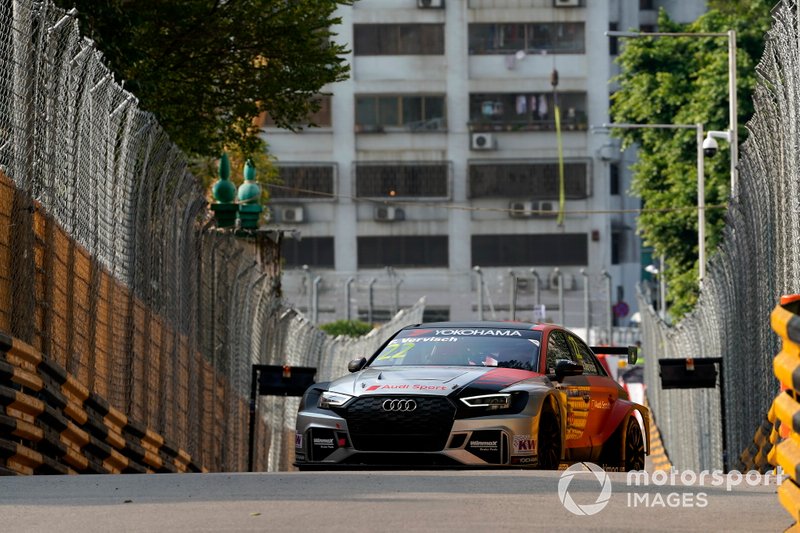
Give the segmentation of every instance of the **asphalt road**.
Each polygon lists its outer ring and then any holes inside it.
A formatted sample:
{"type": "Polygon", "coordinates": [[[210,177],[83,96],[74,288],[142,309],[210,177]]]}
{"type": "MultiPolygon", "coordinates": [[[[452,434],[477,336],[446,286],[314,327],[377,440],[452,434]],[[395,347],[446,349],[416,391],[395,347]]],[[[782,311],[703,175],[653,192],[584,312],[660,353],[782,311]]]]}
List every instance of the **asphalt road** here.
{"type": "MultiPolygon", "coordinates": [[[[713,486],[710,476],[703,486],[627,486],[625,473],[610,474],[612,490],[607,506],[592,516],[578,516],[566,510],[557,494],[561,472],[505,471],[433,471],[389,472],[299,472],[283,473],[0,477],[0,530],[17,532],[202,531],[532,531],[536,530],[653,531],[784,531],[792,522],[778,502],[774,477],[770,484],[751,487],[745,482],[727,491],[725,485],[713,486]]],[[[581,472],[563,487],[576,505],[596,504],[601,492],[601,482],[590,472],[581,472]]]]}

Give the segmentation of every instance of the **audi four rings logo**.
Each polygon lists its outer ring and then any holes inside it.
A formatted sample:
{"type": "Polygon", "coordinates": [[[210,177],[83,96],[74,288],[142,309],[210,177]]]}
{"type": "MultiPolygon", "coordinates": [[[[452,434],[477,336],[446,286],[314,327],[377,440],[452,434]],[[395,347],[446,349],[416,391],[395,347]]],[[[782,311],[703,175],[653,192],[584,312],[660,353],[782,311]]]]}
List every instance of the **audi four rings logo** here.
{"type": "Polygon", "coordinates": [[[382,402],[382,407],[384,411],[402,412],[409,412],[413,411],[417,408],[417,404],[415,400],[409,399],[389,399],[382,402]]]}

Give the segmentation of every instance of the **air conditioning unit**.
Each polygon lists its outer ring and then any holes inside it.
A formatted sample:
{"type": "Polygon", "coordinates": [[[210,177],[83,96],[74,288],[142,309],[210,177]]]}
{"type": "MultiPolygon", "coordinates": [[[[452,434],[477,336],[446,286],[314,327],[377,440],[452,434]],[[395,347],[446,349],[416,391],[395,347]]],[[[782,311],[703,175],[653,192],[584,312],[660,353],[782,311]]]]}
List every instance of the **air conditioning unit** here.
{"type": "Polygon", "coordinates": [[[471,137],[471,150],[496,150],[496,141],[494,135],[490,133],[473,133],[471,137]]]}
{"type": "Polygon", "coordinates": [[[509,216],[513,218],[551,217],[557,216],[557,206],[555,202],[549,201],[512,201],[509,205],[509,216]]]}
{"type": "Polygon", "coordinates": [[[554,217],[558,215],[558,210],[556,202],[550,201],[541,201],[539,202],[534,202],[534,207],[533,211],[532,216],[541,217],[554,217]]]}
{"type": "Polygon", "coordinates": [[[394,221],[400,221],[405,220],[405,213],[402,208],[391,206],[376,206],[374,212],[374,219],[377,221],[387,222],[394,221]]]}
{"type": "Polygon", "coordinates": [[[554,0],[554,7],[580,7],[581,3],[581,0],[554,0]]]}
{"type": "Polygon", "coordinates": [[[281,221],[287,223],[300,223],[304,221],[304,208],[301,206],[294,206],[290,207],[283,207],[280,212],[281,214],[281,221]]]}
{"type": "Polygon", "coordinates": [[[529,218],[533,215],[533,211],[538,207],[535,206],[536,202],[526,201],[512,201],[509,205],[509,216],[513,218],[529,218]]]}
{"type": "Polygon", "coordinates": [[[433,8],[434,9],[439,9],[444,8],[444,0],[417,0],[417,8],[429,9],[433,8]]]}
{"type": "Polygon", "coordinates": [[[549,288],[552,290],[558,290],[559,280],[560,278],[563,282],[563,286],[564,290],[572,290],[574,287],[574,277],[571,273],[562,272],[560,277],[557,273],[553,271],[550,273],[548,281],[549,283],[549,288]]]}

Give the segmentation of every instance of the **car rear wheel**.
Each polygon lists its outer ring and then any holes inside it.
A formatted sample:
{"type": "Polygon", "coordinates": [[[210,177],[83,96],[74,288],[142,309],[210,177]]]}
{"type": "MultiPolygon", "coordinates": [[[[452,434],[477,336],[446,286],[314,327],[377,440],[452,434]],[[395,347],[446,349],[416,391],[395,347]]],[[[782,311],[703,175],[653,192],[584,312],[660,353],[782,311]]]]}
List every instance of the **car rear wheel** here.
{"type": "Polygon", "coordinates": [[[539,468],[545,470],[557,470],[559,466],[562,454],[561,437],[561,428],[557,417],[551,411],[546,411],[541,416],[539,425],[538,440],[538,456],[539,468]]]}
{"type": "Polygon", "coordinates": [[[623,466],[625,471],[644,470],[645,466],[645,454],[644,439],[638,421],[634,416],[630,416],[628,419],[624,442],[623,455],[623,466]]]}

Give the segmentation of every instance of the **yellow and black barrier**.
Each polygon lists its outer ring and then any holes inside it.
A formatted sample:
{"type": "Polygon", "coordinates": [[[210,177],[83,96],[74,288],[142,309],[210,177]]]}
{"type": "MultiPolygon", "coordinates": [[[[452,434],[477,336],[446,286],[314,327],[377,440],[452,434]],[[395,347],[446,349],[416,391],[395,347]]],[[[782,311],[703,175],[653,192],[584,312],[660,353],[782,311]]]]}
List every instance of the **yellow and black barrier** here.
{"type": "Polygon", "coordinates": [[[650,410],[649,424],[650,440],[650,453],[649,457],[652,464],[652,469],[669,471],[673,468],[665,448],[658,427],[656,423],[654,414],[650,407],[646,397],[643,404],[650,410]]]}
{"type": "Polygon", "coordinates": [[[771,313],[771,323],[773,330],[782,338],[782,346],[773,363],[775,375],[779,380],[783,391],[775,398],[767,418],[774,426],[768,435],[761,434],[773,445],[767,453],[769,462],[781,467],[788,476],[778,489],[779,501],[796,522],[800,523],[800,403],[797,398],[800,387],[800,295],[781,297],[781,303],[771,313]]]}
{"type": "Polygon", "coordinates": [[[772,470],[774,466],[774,456],[773,449],[778,440],[778,435],[774,420],[770,414],[762,423],[756,431],[752,442],[739,456],[739,463],[736,468],[742,472],[748,472],[754,470],[764,474],[772,470]]]}
{"type": "Polygon", "coordinates": [[[138,473],[157,472],[199,472],[205,470],[194,462],[189,454],[167,443],[161,435],[131,420],[123,413],[109,405],[105,399],[90,391],[58,364],[44,357],[30,345],[0,333],[0,474],[138,473]]]}

